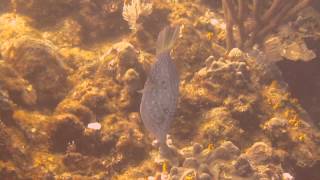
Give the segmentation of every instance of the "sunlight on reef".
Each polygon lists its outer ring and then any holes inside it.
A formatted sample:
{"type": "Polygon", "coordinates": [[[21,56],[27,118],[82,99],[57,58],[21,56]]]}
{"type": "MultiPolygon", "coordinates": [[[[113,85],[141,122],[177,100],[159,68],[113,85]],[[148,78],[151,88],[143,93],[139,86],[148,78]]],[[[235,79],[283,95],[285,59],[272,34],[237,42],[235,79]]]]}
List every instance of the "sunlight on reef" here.
{"type": "Polygon", "coordinates": [[[254,1],[202,0],[34,0],[2,0],[0,8],[0,179],[8,180],[23,179],[48,179],[191,180],[232,179],[318,180],[320,163],[320,23],[319,2],[315,0],[288,1],[276,0],[254,1]],[[142,104],[150,106],[140,107],[142,96],[148,96],[142,104]]]}

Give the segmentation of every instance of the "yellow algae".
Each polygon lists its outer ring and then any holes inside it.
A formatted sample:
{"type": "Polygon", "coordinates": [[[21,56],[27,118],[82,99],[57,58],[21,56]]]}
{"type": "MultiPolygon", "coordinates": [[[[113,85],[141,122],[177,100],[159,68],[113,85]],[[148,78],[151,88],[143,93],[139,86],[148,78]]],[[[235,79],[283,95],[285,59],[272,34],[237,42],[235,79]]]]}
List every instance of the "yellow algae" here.
{"type": "Polygon", "coordinates": [[[127,167],[126,171],[122,173],[115,176],[114,175],[114,179],[122,180],[137,179],[138,179],[142,177],[147,179],[150,174],[149,172],[153,172],[153,174],[155,174],[157,168],[155,163],[149,160],[144,160],[139,166],[135,167],[127,167]]]}
{"type": "Polygon", "coordinates": [[[187,84],[184,89],[186,92],[186,93],[188,96],[196,98],[197,97],[206,96],[208,92],[205,88],[201,87],[197,87],[191,84],[187,84]]]}
{"type": "Polygon", "coordinates": [[[289,119],[291,115],[292,111],[293,110],[288,109],[290,110],[286,109],[288,110],[285,110],[284,115],[287,119],[289,119]]]}
{"type": "Polygon", "coordinates": [[[167,173],[168,173],[168,162],[164,161],[162,165],[162,172],[167,173]]]}
{"type": "Polygon", "coordinates": [[[39,145],[39,147],[44,147],[47,145],[49,136],[47,130],[49,126],[48,122],[49,123],[51,119],[47,116],[36,112],[25,111],[21,110],[17,110],[13,115],[13,119],[18,123],[21,128],[23,128],[25,133],[30,137],[32,137],[31,139],[39,145]]]}
{"type": "Polygon", "coordinates": [[[221,173],[223,174],[223,178],[226,179],[232,179],[232,177],[226,174],[226,172],[221,173]]]}
{"type": "Polygon", "coordinates": [[[270,86],[266,88],[264,95],[268,104],[271,105],[272,109],[277,110],[278,110],[284,107],[286,105],[284,104],[287,99],[287,94],[282,94],[282,92],[280,88],[279,89],[279,84],[275,81],[273,81],[270,86]]]}
{"type": "Polygon", "coordinates": [[[81,27],[78,22],[70,18],[68,18],[49,31],[48,32],[44,32],[42,33],[42,37],[46,39],[50,39],[53,42],[58,46],[61,47],[75,47],[81,45],[81,39],[80,35],[81,27]]]}
{"type": "Polygon", "coordinates": [[[196,175],[194,171],[189,172],[186,176],[185,176],[183,180],[196,180],[196,175]]]}
{"type": "Polygon", "coordinates": [[[0,171],[2,169],[6,169],[10,171],[10,170],[14,171],[15,167],[15,164],[13,162],[9,161],[7,162],[0,160],[0,171]]]}
{"type": "Polygon", "coordinates": [[[298,120],[295,116],[294,118],[289,120],[289,125],[290,125],[295,128],[299,128],[300,124],[299,118],[298,120]]]}
{"type": "Polygon", "coordinates": [[[224,31],[220,31],[217,36],[217,38],[220,42],[221,41],[225,40],[226,36],[226,32],[224,31]]]}
{"type": "Polygon", "coordinates": [[[306,138],[306,134],[300,134],[297,138],[300,142],[304,142],[306,138]]]}
{"type": "Polygon", "coordinates": [[[301,123],[300,121],[301,121],[298,114],[295,110],[289,109],[285,109],[283,113],[285,118],[288,119],[289,124],[290,126],[296,128],[300,128],[298,127],[302,124],[301,123]]]}
{"type": "Polygon", "coordinates": [[[207,40],[212,40],[214,36],[215,35],[211,32],[208,32],[206,35],[206,37],[209,39],[207,40]]]}
{"type": "Polygon", "coordinates": [[[33,155],[34,161],[32,165],[32,167],[36,169],[40,169],[45,172],[48,172],[59,171],[62,169],[61,164],[61,159],[60,157],[49,153],[43,152],[35,152],[33,155]]]}
{"type": "MultiPolygon", "coordinates": [[[[63,57],[68,58],[72,58],[79,59],[79,57],[82,61],[91,61],[97,58],[97,54],[96,56],[95,52],[78,48],[79,47],[75,47],[71,48],[63,48],[59,51],[63,57]]],[[[83,63],[85,62],[81,62],[83,63]]]]}
{"type": "Polygon", "coordinates": [[[39,37],[40,34],[34,29],[29,26],[29,23],[32,21],[27,17],[23,16],[14,14],[15,13],[8,13],[6,14],[2,14],[0,17],[0,43],[2,44],[8,40],[12,38],[17,38],[24,35],[27,35],[35,37],[39,37]]]}
{"type": "Polygon", "coordinates": [[[33,86],[31,84],[29,85],[28,85],[26,89],[28,90],[26,91],[30,91],[29,92],[33,90],[33,86]]]}
{"type": "Polygon", "coordinates": [[[210,152],[211,151],[214,149],[214,145],[211,143],[209,143],[207,148],[210,152]]]}

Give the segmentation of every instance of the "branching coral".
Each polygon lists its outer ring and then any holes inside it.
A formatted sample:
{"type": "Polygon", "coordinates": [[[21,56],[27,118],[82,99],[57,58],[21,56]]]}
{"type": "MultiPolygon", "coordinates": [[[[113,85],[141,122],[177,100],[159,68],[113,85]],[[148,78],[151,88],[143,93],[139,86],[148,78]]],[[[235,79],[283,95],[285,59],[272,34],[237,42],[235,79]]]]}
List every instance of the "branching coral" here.
{"type": "Polygon", "coordinates": [[[245,0],[237,0],[237,3],[233,0],[222,0],[223,8],[226,24],[226,44],[228,51],[235,47],[244,49],[252,47],[256,43],[264,39],[271,31],[282,23],[288,20],[292,17],[296,15],[299,11],[308,6],[313,0],[303,0],[299,1],[295,0],[273,0],[271,4],[267,10],[264,11],[265,1],[257,0],[253,0],[252,3],[249,3],[245,0]],[[236,42],[233,33],[233,27],[237,25],[238,31],[238,41],[236,42]],[[250,24],[252,21],[251,26],[245,26],[246,24],[250,24]]]}

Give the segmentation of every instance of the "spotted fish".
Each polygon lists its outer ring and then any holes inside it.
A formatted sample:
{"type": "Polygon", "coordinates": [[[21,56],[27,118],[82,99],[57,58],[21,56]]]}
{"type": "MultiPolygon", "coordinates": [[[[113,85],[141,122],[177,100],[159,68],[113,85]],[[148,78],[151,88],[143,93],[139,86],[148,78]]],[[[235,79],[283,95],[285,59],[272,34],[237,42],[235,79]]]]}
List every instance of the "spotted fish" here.
{"type": "Polygon", "coordinates": [[[156,138],[161,146],[166,146],[166,137],[175,114],[179,93],[179,76],[175,65],[171,58],[170,53],[172,47],[174,42],[178,38],[179,32],[179,27],[170,27],[168,26],[161,31],[158,36],[157,42],[156,55],[156,62],[152,65],[150,70],[142,92],[142,98],[140,106],[140,112],[142,120],[146,129],[152,133],[156,138]]]}

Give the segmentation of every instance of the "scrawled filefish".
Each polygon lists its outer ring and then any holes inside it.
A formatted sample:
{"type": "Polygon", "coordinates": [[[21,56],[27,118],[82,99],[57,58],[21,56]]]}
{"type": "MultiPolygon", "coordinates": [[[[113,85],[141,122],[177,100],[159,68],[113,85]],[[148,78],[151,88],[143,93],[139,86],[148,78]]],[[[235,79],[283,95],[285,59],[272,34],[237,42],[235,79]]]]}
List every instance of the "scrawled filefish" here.
{"type": "Polygon", "coordinates": [[[140,112],[142,120],[146,129],[152,133],[156,138],[161,146],[166,146],[166,137],[175,114],[179,93],[179,76],[175,65],[170,56],[170,52],[174,42],[179,36],[179,27],[170,27],[168,26],[161,31],[158,36],[157,42],[156,55],[156,59],[155,63],[151,67],[149,73],[142,92],[142,98],[140,106],[140,112]]]}

